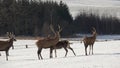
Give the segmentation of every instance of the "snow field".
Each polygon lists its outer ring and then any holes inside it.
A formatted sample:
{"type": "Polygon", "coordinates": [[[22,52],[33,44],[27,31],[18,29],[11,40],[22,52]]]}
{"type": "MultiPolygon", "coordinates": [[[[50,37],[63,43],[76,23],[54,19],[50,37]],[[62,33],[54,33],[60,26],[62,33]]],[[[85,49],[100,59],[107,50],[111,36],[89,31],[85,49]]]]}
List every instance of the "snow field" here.
{"type": "MultiPolygon", "coordinates": [[[[83,43],[80,43],[80,41],[69,41],[72,42],[71,46],[74,50],[77,56],[73,56],[75,55],[71,52],[73,51],[68,50],[68,54],[67,57],[64,57],[65,53],[65,51],[66,50],[62,49],[57,50],[57,58],[50,59],[49,56],[49,49],[43,49],[42,52],[43,60],[38,60],[37,53],[37,48],[35,44],[36,40],[18,40],[18,41],[14,43],[15,48],[14,50],[10,49],[9,54],[10,52],[9,61],[6,61],[5,58],[5,53],[3,52],[1,52],[2,56],[0,56],[0,68],[31,68],[74,68],[72,67],[79,68],[120,68],[120,50],[120,40],[116,40],[100,42],[95,42],[94,47],[94,55],[85,56],[84,53],[84,47],[83,43]],[[28,48],[25,48],[26,43],[28,46],[28,48]]],[[[54,51],[53,54],[54,56],[54,51]]],[[[88,50],[89,52],[89,49],[88,50]]]]}

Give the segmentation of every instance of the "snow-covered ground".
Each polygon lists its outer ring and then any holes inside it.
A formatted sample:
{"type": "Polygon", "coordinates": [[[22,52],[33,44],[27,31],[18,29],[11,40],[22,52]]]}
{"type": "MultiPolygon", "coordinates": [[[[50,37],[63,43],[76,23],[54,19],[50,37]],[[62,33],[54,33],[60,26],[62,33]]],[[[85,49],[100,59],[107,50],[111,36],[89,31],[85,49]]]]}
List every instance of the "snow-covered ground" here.
{"type": "MultiPolygon", "coordinates": [[[[74,54],[69,50],[67,57],[64,57],[65,53],[65,51],[66,50],[62,49],[57,50],[57,58],[54,58],[50,59],[49,56],[49,49],[43,49],[42,51],[42,55],[44,59],[42,60],[38,60],[37,53],[37,48],[35,44],[35,42],[38,40],[17,40],[17,42],[14,42],[15,49],[14,50],[10,49],[9,54],[10,52],[9,61],[6,61],[5,57],[5,53],[4,52],[0,52],[3,55],[1,56],[0,57],[0,68],[120,68],[120,40],[116,40],[104,41],[99,41],[95,42],[94,47],[94,55],[85,56],[84,53],[84,44],[79,41],[75,41],[73,40],[69,42],[74,43],[70,45],[74,50],[77,55],[78,56],[74,56],[74,54]],[[28,48],[25,48],[25,45],[28,45],[28,48]]],[[[106,38],[105,36],[104,38],[106,38]]],[[[97,40],[99,40],[98,38],[97,40]]]]}

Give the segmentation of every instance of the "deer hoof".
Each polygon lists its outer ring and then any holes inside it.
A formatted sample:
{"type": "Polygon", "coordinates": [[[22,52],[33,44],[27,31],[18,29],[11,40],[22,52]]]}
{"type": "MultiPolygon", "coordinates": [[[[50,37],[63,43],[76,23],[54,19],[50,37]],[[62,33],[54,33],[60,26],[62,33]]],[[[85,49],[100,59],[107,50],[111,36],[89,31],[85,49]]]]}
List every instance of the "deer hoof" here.
{"type": "Polygon", "coordinates": [[[50,58],[53,58],[51,55],[50,58]]]}

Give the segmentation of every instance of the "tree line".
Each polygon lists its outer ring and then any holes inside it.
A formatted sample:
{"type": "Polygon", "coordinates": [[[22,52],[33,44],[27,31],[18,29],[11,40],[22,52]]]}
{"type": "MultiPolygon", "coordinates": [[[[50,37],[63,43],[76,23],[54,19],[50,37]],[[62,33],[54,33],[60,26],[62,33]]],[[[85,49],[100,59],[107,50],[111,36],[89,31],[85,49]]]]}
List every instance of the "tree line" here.
{"type": "Polygon", "coordinates": [[[64,30],[68,24],[72,23],[73,20],[71,14],[69,12],[68,6],[61,1],[59,3],[51,1],[41,2],[43,1],[35,2],[37,1],[27,0],[0,0],[0,35],[4,35],[7,32],[14,32],[16,36],[17,35],[34,36],[44,36],[50,34],[48,33],[52,33],[51,32],[48,25],[53,24],[54,27],[57,31],[57,26],[60,25],[62,29],[63,28],[64,28],[62,34],[64,31],[64,30]]]}
{"type": "Polygon", "coordinates": [[[76,27],[73,31],[76,33],[91,33],[91,28],[94,27],[96,28],[98,34],[120,34],[120,29],[119,31],[120,25],[120,19],[119,18],[107,15],[103,15],[101,16],[97,14],[89,13],[83,13],[85,12],[81,13],[77,16],[76,17],[74,21],[75,22],[71,24],[75,25],[72,27],[76,27]]]}
{"type": "Polygon", "coordinates": [[[51,1],[46,1],[44,2],[40,0],[39,1],[31,0],[0,0],[0,35],[3,35],[7,33],[5,32],[13,32],[16,34],[14,35],[22,36],[20,35],[29,36],[46,36],[51,33],[49,26],[52,23],[56,31],[59,24],[63,29],[61,33],[62,36],[67,36],[72,35],[78,33],[88,33],[91,31],[91,27],[95,27],[98,33],[103,34],[120,34],[119,28],[120,24],[120,20],[118,18],[114,17],[110,16],[112,17],[101,16],[94,14],[81,13],[77,16],[76,16],[74,20],[73,20],[72,16],[69,11],[69,9],[67,5],[61,1],[59,3],[51,1]]]}

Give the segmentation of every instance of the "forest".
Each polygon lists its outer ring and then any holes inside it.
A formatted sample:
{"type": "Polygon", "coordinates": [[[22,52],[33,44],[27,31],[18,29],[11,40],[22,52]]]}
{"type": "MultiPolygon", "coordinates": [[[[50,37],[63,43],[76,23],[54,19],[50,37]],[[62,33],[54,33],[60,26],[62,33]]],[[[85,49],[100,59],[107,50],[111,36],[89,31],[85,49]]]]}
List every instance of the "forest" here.
{"type": "Polygon", "coordinates": [[[28,0],[0,0],[0,36],[2,36],[6,34],[6,32],[11,32],[15,33],[16,36],[47,36],[47,35],[52,33],[49,27],[51,23],[53,25],[55,30],[58,30],[58,25],[60,25],[63,30],[62,29],[61,36],[63,37],[67,37],[75,35],[73,34],[87,33],[91,33],[91,28],[94,27],[95,27],[99,35],[100,34],[120,34],[119,25],[120,27],[120,19],[116,17],[110,16],[109,17],[105,15],[104,16],[100,16],[92,13],[88,13],[90,14],[84,12],[79,14],[73,19],[72,15],[70,13],[69,8],[66,4],[61,1],[58,3],[59,2],[49,1],[44,2],[39,0],[40,1],[28,0]]]}

